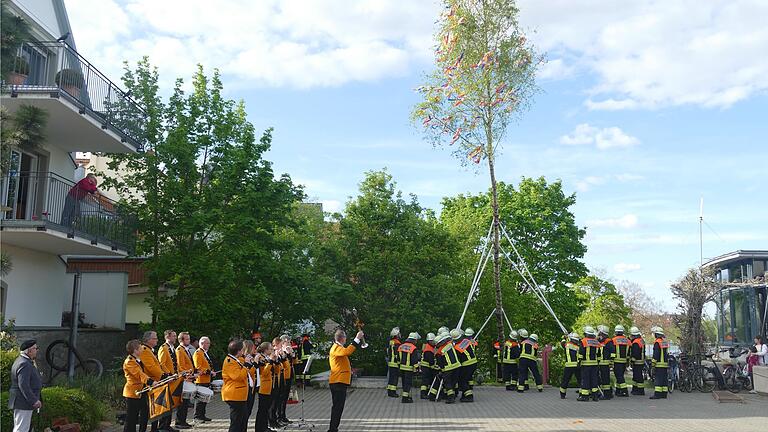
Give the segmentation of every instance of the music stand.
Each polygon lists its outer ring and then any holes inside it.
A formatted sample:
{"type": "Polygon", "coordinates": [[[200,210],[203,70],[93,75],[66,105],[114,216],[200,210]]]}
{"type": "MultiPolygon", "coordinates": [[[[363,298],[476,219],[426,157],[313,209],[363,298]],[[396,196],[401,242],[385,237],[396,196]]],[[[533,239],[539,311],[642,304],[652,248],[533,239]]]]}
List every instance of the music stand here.
{"type": "MultiPolygon", "coordinates": [[[[304,414],[305,392],[306,379],[302,379],[301,393],[300,408],[300,417],[299,421],[295,424],[291,425],[291,429],[295,428],[298,429],[307,429],[310,431],[314,431],[316,425],[305,420],[304,414]]],[[[308,376],[311,368],[311,364],[315,357],[314,353],[308,358],[302,373],[303,376],[308,376]]]]}

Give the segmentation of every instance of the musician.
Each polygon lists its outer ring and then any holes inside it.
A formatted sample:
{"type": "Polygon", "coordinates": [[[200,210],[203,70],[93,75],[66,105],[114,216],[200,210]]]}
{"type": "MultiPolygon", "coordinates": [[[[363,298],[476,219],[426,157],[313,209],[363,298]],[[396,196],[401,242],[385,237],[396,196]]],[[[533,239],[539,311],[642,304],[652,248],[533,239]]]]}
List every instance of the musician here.
{"type": "Polygon", "coordinates": [[[358,331],[354,340],[350,345],[345,346],[347,337],[344,330],[340,329],[335,331],[334,342],[330,350],[329,357],[330,368],[329,385],[331,391],[332,401],[331,418],[328,432],[338,432],[338,430],[346,399],[347,389],[351,382],[351,365],[349,357],[360,345],[364,335],[362,331],[358,331]]]}
{"type": "Polygon", "coordinates": [[[248,368],[248,371],[254,386],[249,390],[247,409],[247,415],[246,419],[249,419],[252,413],[253,408],[258,392],[258,387],[259,385],[257,377],[258,366],[255,362],[256,347],[251,340],[243,340],[243,353],[240,359],[248,368]]]}
{"type": "MultiPolygon", "coordinates": [[[[154,349],[157,345],[158,341],[157,333],[154,331],[146,331],[143,336],[143,341],[142,350],[140,354],[140,359],[144,367],[144,372],[154,381],[158,381],[164,378],[168,375],[168,370],[164,369],[159,360],[154,353],[154,349]]],[[[158,421],[151,422],[151,432],[158,432],[158,421]]],[[[146,423],[139,425],[139,432],[146,432],[146,423]]],[[[148,417],[149,404],[146,407],[148,417]]]]}
{"type": "MultiPolygon", "coordinates": [[[[228,354],[222,365],[222,379],[224,381],[221,394],[222,400],[228,404],[230,408],[230,419],[229,432],[245,432],[247,428],[247,414],[249,393],[254,386],[254,383],[249,372],[249,366],[246,366],[239,358],[243,356],[244,350],[244,346],[242,341],[238,340],[233,340],[228,345],[228,354]]],[[[246,360],[249,364],[251,359],[249,354],[246,360]]]]}
{"type": "MultiPolygon", "coordinates": [[[[216,376],[211,360],[208,354],[208,350],[211,343],[208,337],[204,336],[199,339],[199,347],[195,352],[193,356],[195,371],[198,375],[195,382],[199,386],[210,388],[211,379],[216,376]]],[[[206,402],[197,401],[196,405],[194,419],[203,422],[209,422],[212,420],[206,416],[206,402]]]]}
{"type": "Polygon", "coordinates": [[[281,400],[278,411],[278,421],[285,425],[293,423],[292,421],[288,419],[286,413],[287,403],[290,396],[290,390],[295,378],[293,364],[296,356],[292,346],[290,336],[286,334],[281,336],[281,343],[284,354],[283,365],[283,372],[284,384],[281,395],[281,400]]]}
{"type": "Polygon", "coordinates": [[[268,342],[263,342],[257,348],[257,360],[264,360],[259,362],[259,376],[261,381],[258,389],[259,401],[256,418],[255,428],[255,432],[266,432],[270,430],[268,426],[269,422],[270,410],[272,403],[271,398],[273,386],[273,371],[274,361],[276,357],[274,354],[272,345],[268,342]]]}
{"type": "MultiPolygon", "coordinates": [[[[195,351],[191,351],[190,336],[188,332],[181,332],[178,336],[179,345],[175,350],[176,357],[178,364],[178,369],[182,371],[194,371],[193,352],[195,351]]],[[[189,399],[182,399],[182,403],[178,408],[176,412],[176,420],[175,425],[177,429],[188,429],[192,427],[187,421],[188,411],[192,403],[189,399]]],[[[195,374],[190,374],[186,377],[186,381],[193,382],[195,378],[195,374]]]]}
{"type": "Polygon", "coordinates": [[[140,340],[132,339],[126,345],[127,356],[122,366],[126,382],[123,389],[123,396],[126,400],[126,415],[123,432],[136,432],[136,425],[143,425],[143,430],[146,430],[148,415],[148,409],[147,392],[137,396],[136,392],[147,386],[152,385],[154,381],[144,372],[144,366],[140,358],[143,349],[140,340]]]}
{"type": "Polygon", "coordinates": [[[274,338],[272,342],[273,349],[276,356],[276,362],[273,366],[272,370],[273,376],[273,387],[271,395],[271,403],[269,419],[269,427],[275,429],[280,428],[284,426],[280,420],[280,410],[282,406],[282,395],[284,384],[284,362],[284,351],[282,345],[282,340],[279,338],[274,338]]]}
{"type": "MultiPolygon", "coordinates": [[[[170,329],[164,331],[164,337],[165,341],[158,349],[158,358],[164,370],[171,375],[179,372],[177,358],[175,350],[175,344],[177,340],[177,335],[175,331],[170,329]]],[[[172,413],[160,420],[158,426],[160,430],[174,431],[171,427],[172,417],[172,413]]],[[[179,379],[175,386],[183,385],[183,381],[179,379]]],[[[178,387],[173,387],[171,388],[175,389],[178,387]]]]}

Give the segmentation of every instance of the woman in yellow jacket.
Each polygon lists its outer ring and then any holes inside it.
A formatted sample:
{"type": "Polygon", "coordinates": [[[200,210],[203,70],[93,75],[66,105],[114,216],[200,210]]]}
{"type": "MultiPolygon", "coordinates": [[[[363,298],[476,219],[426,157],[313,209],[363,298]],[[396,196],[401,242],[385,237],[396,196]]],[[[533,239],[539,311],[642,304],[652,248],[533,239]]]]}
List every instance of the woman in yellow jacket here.
{"type": "Polygon", "coordinates": [[[126,345],[127,356],[123,364],[123,370],[126,382],[123,391],[123,396],[126,400],[126,417],[124,425],[124,432],[136,432],[136,425],[143,424],[145,429],[148,419],[148,411],[147,392],[137,396],[136,392],[153,383],[153,381],[144,371],[144,366],[140,359],[142,348],[141,342],[136,339],[129,341],[126,345]]]}
{"type": "Polygon", "coordinates": [[[256,417],[255,432],[267,432],[269,429],[269,424],[270,410],[272,403],[273,375],[273,364],[276,360],[273,351],[272,345],[268,342],[263,342],[257,348],[257,360],[259,364],[259,375],[261,380],[259,388],[259,403],[256,417]]]}
{"type": "Polygon", "coordinates": [[[239,340],[234,340],[228,344],[228,354],[223,363],[222,370],[223,387],[221,392],[222,400],[228,404],[230,408],[230,421],[229,432],[245,432],[247,428],[247,408],[248,394],[254,384],[251,379],[248,368],[239,358],[243,353],[243,342],[239,340]]]}

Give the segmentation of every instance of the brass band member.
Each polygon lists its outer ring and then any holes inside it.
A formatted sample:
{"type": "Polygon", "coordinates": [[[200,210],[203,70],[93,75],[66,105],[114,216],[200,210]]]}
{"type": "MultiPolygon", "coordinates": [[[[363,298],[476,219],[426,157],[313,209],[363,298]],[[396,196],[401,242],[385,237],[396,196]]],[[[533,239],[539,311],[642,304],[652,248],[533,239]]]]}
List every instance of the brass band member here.
{"type": "Polygon", "coordinates": [[[272,404],[273,374],[272,370],[274,366],[276,357],[274,354],[272,346],[269,342],[263,342],[257,348],[257,360],[259,363],[259,375],[261,380],[258,391],[259,395],[259,401],[256,418],[255,432],[265,432],[269,431],[269,421],[270,409],[272,404]]]}
{"type": "Polygon", "coordinates": [[[248,396],[247,419],[249,419],[252,413],[253,408],[258,392],[257,370],[258,366],[255,362],[256,346],[251,340],[243,340],[244,349],[243,350],[243,354],[240,359],[248,368],[249,375],[253,384],[248,396]]]}
{"type": "MultiPolygon", "coordinates": [[[[179,345],[175,350],[176,357],[178,364],[178,368],[183,371],[194,370],[193,352],[191,348],[189,332],[181,332],[178,336],[179,345]]],[[[178,429],[188,429],[192,427],[187,421],[188,411],[192,403],[189,399],[182,399],[182,404],[177,408],[175,427],[178,429]]],[[[191,382],[196,378],[195,374],[191,374],[184,380],[191,382]]]]}
{"type": "MultiPolygon", "coordinates": [[[[233,340],[228,345],[228,354],[222,365],[222,373],[223,385],[221,394],[222,400],[228,404],[230,408],[230,419],[229,432],[245,432],[247,428],[247,409],[249,394],[254,385],[249,372],[249,366],[247,366],[239,359],[243,355],[244,347],[243,342],[239,340],[233,340]]],[[[246,359],[250,364],[250,354],[246,359]]]]}
{"type": "MultiPolygon", "coordinates": [[[[165,372],[169,374],[179,373],[177,357],[175,350],[175,344],[178,336],[174,330],[164,330],[164,337],[165,341],[158,349],[158,358],[161,365],[165,372]]],[[[160,430],[164,430],[171,431],[172,413],[158,422],[158,426],[160,430]]],[[[181,380],[175,384],[178,385],[183,385],[181,380]]]]}
{"type": "Polygon", "coordinates": [[[148,418],[148,409],[147,392],[137,396],[136,392],[147,386],[151,385],[153,381],[144,371],[144,366],[140,359],[142,350],[141,342],[136,339],[132,339],[126,345],[127,356],[123,363],[122,367],[126,382],[123,389],[123,396],[126,400],[126,415],[123,432],[136,432],[136,425],[142,425],[145,431],[148,418]]]}
{"type": "Polygon", "coordinates": [[[332,399],[331,418],[328,432],[338,432],[338,430],[346,399],[347,389],[351,382],[351,365],[349,357],[356,350],[364,336],[362,330],[358,332],[353,342],[349,345],[345,346],[347,338],[344,330],[339,329],[335,332],[334,339],[334,343],[330,349],[329,358],[330,367],[329,386],[331,391],[332,399]]]}
{"type": "MultiPolygon", "coordinates": [[[[196,382],[197,385],[209,388],[212,378],[216,376],[212,363],[208,354],[208,350],[211,343],[208,337],[204,336],[199,339],[199,347],[193,356],[195,371],[198,375],[196,382]]],[[[195,420],[203,422],[209,422],[212,420],[206,416],[206,403],[197,401],[195,409],[195,420]]]]}
{"type": "MultiPolygon", "coordinates": [[[[144,372],[154,381],[158,381],[165,377],[168,371],[164,369],[155,354],[154,351],[158,341],[157,333],[154,331],[146,331],[143,336],[143,341],[142,350],[140,354],[140,359],[144,366],[144,372]]],[[[156,432],[158,429],[158,422],[156,421],[151,423],[151,432],[156,432]]],[[[146,423],[139,425],[139,432],[146,432],[146,423]]],[[[147,412],[147,418],[149,408],[148,403],[145,409],[147,412]]]]}

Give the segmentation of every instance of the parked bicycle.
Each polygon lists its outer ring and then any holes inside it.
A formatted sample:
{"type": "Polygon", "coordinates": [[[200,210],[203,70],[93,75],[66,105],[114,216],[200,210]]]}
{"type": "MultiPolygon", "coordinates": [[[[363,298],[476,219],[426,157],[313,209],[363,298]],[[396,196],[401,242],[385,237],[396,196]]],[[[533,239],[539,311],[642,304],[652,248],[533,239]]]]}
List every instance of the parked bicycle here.
{"type": "Polygon", "coordinates": [[[738,360],[749,351],[743,348],[741,349],[731,348],[728,349],[730,361],[724,362],[723,370],[722,373],[725,386],[728,390],[734,393],[739,393],[742,389],[751,390],[752,388],[752,384],[748,374],[748,370],[746,362],[738,360]]]}
{"type": "Polygon", "coordinates": [[[65,340],[55,340],[50,344],[46,350],[45,357],[50,369],[49,372],[49,382],[52,382],[55,377],[62,373],[66,373],[69,369],[69,354],[71,350],[75,356],[75,373],[78,375],[87,375],[99,377],[103,374],[104,369],[102,364],[98,359],[92,358],[84,358],[76,348],[70,346],[69,342],[65,340]]]}

